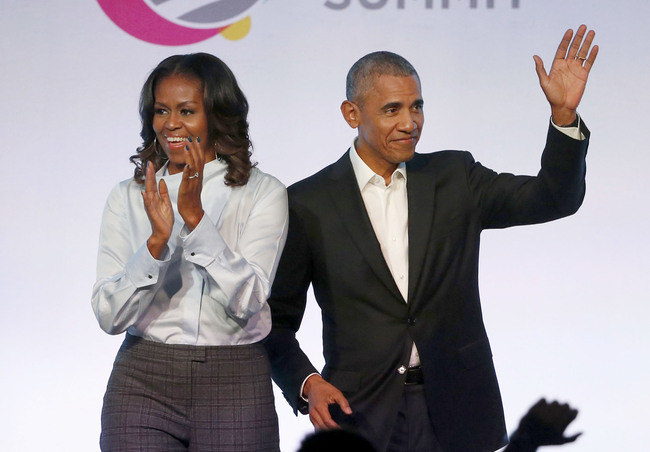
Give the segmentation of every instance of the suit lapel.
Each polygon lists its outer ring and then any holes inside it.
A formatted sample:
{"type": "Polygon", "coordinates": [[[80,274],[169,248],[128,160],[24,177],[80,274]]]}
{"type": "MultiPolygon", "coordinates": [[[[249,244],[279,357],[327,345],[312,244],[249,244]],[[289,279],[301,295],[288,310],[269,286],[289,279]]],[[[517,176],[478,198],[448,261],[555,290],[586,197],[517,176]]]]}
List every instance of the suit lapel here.
{"type": "Polygon", "coordinates": [[[348,153],[346,152],[341,159],[332,165],[329,176],[333,183],[327,187],[341,222],[345,227],[359,251],[378,278],[394,296],[403,301],[403,299],[382,254],[380,246],[373,229],[360,193],[348,153]]]}
{"type": "Polygon", "coordinates": [[[424,161],[417,154],[412,161],[406,163],[407,173],[408,219],[409,251],[409,288],[408,292],[409,302],[415,301],[417,296],[416,288],[421,287],[420,280],[423,273],[422,269],[426,255],[429,249],[428,245],[433,222],[435,191],[435,179],[431,172],[424,168],[424,161]]]}

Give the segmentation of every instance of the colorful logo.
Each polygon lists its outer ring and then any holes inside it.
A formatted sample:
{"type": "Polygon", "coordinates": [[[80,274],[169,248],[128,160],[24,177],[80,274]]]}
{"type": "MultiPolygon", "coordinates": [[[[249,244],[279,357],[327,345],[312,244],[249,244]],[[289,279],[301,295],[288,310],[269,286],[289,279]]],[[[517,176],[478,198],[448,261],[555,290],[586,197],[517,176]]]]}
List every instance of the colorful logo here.
{"type": "Polygon", "coordinates": [[[247,35],[251,27],[250,11],[265,0],[98,0],[99,5],[111,20],[124,31],[139,39],[150,43],[170,46],[191,44],[205,40],[220,33],[225,38],[231,40],[241,39],[247,35]]]}

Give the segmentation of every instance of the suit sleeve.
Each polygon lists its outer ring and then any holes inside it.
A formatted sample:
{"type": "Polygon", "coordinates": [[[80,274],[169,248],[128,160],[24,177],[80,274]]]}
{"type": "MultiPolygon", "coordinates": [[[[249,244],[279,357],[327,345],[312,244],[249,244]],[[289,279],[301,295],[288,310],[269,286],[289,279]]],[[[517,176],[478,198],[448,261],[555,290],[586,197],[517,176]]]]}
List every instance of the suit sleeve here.
{"type": "Polygon", "coordinates": [[[285,397],[295,412],[300,411],[306,414],[307,404],[300,396],[300,389],[305,378],[309,375],[317,371],[301,348],[296,338],[305,310],[308,289],[311,282],[311,271],[312,265],[304,221],[289,196],[289,229],[287,239],[272,288],[269,300],[272,316],[272,330],[264,342],[271,364],[273,380],[282,390],[285,397]]]}
{"type": "Polygon", "coordinates": [[[551,125],[548,131],[546,144],[541,159],[541,168],[537,176],[517,176],[505,173],[498,174],[474,162],[469,169],[469,184],[481,211],[483,228],[501,228],[518,225],[542,223],[571,215],[576,212],[582,203],[585,193],[586,156],[589,139],[589,131],[581,121],[581,131],[586,138],[582,140],[577,140],[566,135],[551,125]]]}

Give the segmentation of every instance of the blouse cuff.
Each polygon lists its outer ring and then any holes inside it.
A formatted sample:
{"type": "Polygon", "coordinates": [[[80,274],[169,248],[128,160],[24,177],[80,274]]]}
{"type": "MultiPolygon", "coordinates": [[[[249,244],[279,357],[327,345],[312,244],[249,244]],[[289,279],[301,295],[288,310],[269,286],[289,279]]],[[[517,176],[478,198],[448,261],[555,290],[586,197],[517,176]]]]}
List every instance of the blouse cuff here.
{"type": "Polygon", "coordinates": [[[139,288],[149,286],[157,283],[163,268],[170,262],[170,255],[168,247],[164,250],[163,260],[156,260],[151,254],[146,243],[130,258],[125,267],[126,274],[135,286],[139,288]]]}
{"type": "Polygon", "coordinates": [[[227,246],[217,228],[207,214],[204,214],[201,220],[194,230],[190,232],[185,225],[179,235],[183,242],[183,252],[186,260],[202,267],[206,267],[214,261],[225,250],[227,246]]]}

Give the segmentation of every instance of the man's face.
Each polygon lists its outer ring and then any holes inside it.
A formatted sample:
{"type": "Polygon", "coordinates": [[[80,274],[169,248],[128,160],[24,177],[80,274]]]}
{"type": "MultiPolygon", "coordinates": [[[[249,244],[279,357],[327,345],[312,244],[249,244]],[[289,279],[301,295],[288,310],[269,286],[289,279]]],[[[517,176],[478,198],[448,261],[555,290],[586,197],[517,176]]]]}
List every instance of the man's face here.
{"type": "Polygon", "coordinates": [[[384,176],[391,174],[399,163],[412,159],[424,123],[423,104],[419,80],[416,76],[402,76],[382,75],[376,77],[370,88],[363,95],[358,104],[347,101],[342,105],[342,111],[347,122],[358,129],[358,138],[356,144],[357,151],[366,164],[378,174],[384,176]]]}

